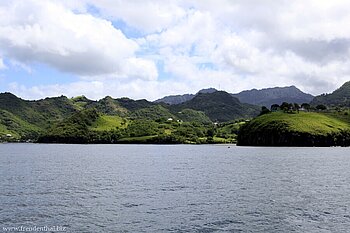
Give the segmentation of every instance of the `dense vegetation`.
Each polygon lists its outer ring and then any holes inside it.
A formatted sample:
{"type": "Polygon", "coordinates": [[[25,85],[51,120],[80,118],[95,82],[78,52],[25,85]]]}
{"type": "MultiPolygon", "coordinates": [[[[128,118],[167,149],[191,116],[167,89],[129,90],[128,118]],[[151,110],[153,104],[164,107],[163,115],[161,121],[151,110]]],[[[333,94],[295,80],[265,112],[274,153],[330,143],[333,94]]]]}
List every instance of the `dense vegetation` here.
{"type": "Polygon", "coordinates": [[[66,97],[47,98],[42,100],[32,101],[23,100],[10,93],[0,93],[0,141],[19,141],[17,140],[26,141],[35,141],[37,137],[56,122],[58,122],[66,118],[79,110],[79,106],[74,104],[75,103],[66,97]]]}
{"type": "Polygon", "coordinates": [[[194,98],[188,101],[178,105],[171,105],[171,109],[174,111],[180,111],[183,109],[192,109],[204,112],[213,122],[224,122],[229,121],[234,119],[247,118],[258,115],[259,108],[255,106],[241,103],[237,98],[231,96],[229,93],[221,91],[217,91],[212,93],[201,93],[197,94],[194,98]]]}
{"type": "Polygon", "coordinates": [[[238,145],[263,146],[350,146],[350,119],[349,115],[350,99],[350,82],[348,82],[330,94],[315,97],[311,103],[304,103],[300,105],[296,103],[289,103],[285,102],[280,105],[276,104],[271,105],[271,109],[262,106],[260,116],[254,119],[240,128],[238,139],[238,145]]]}
{"type": "Polygon", "coordinates": [[[0,141],[31,141],[57,143],[191,143],[195,144],[206,143],[234,143],[238,140],[238,145],[271,146],[350,146],[350,122],[348,102],[348,98],[350,91],[350,83],[346,83],[342,87],[331,94],[318,97],[311,103],[292,103],[284,102],[280,105],[275,103],[268,107],[261,107],[242,103],[231,94],[213,89],[208,89],[200,91],[189,100],[179,104],[170,104],[150,102],[146,100],[134,100],[127,98],[114,99],[108,96],[98,101],[90,100],[83,96],[79,96],[70,99],[64,96],[33,101],[22,100],[10,93],[0,93],[0,141]]]}
{"type": "Polygon", "coordinates": [[[250,106],[247,111],[243,108],[248,106],[243,105],[226,93],[205,93],[206,104],[201,106],[197,100],[187,105],[170,106],[163,103],[158,104],[143,100],[134,100],[126,98],[114,99],[108,96],[98,101],[90,100],[83,96],[79,96],[71,99],[63,96],[55,98],[48,98],[36,101],[23,100],[10,93],[2,93],[0,97],[0,141],[30,141],[64,143],[230,143],[235,142],[240,119],[258,113],[257,109],[250,106]],[[230,122],[220,123],[229,120],[234,120],[230,122]],[[234,103],[229,103],[230,99],[234,103]],[[228,95],[229,100],[225,99],[228,95]]]}
{"type": "Polygon", "coordinates": [[[95,109],[89,109],[78,112],[65,120],[56,124],[38,138],[38,142],[73,143],[196,143],[231,143],[236,141],[236,134],[238,130],[239,122],[230,122],[223,124],[214,124],[210,122],[205,123],[201,122],[185,122],[178,120],[160,118],[156,120],[144,118],[142,119],[127,119],[116,116],[108,116],[100,113],[95,109]]]}
{"type": "Polygon", "coordinates": [[[342,85],[341,87],[330,94],[325,94],[315,97],[311,103],[311,105],[321,105],[319,104],[325,105],[331,107],[350,107],[350,81],[342,85]]]}

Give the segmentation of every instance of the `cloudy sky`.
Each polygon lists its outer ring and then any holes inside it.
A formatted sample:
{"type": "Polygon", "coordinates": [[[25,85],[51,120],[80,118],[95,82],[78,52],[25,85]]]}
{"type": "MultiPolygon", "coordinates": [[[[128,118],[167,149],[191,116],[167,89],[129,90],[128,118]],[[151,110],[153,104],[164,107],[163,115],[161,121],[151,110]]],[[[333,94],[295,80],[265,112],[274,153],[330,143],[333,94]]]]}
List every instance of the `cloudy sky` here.
{"type": "Polygon", "coordinates": [[[324,0],[277,0],[123,0],[0,0],[0,92],[9,91],[24,98],[35,99],[50,96],[65,95],[69,97],[83,95],[93,99],[98,99],[105,96],[156,99],[165,95],[188,93],[194,93],[203,88],[212,87],[234,93],[247,89],[294,85],[305,91],[316,95],[331,91],[350,79],[350,1],[324,0]]]}

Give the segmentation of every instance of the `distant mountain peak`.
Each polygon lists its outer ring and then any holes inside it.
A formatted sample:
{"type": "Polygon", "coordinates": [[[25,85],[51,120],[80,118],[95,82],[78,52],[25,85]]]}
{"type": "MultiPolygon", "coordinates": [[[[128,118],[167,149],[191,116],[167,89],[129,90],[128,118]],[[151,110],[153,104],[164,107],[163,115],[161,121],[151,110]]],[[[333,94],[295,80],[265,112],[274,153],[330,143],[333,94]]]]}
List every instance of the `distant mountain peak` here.
{"type": "Polygon", "coordinates": [[[315,97],[311,103],[312,105],[316,105],[321,104],[329,106],[343,106],[350,107],[350,81],[349,81],[347,82],[346,82],[340,87],[331,93],[329,94],[323,94],[315,97]]]}
{"type": "MultiPolygon", "coordinates": [[[[243,103],[247,103],[257,105],[266,106],[268,107],[275,103],[280,104],[283,102],[304,103],[308,103],[313,100],[313,96],[309,94],[303,92],[295,86],[291,84],[291,86],[280,87],[276,87],[260,89],[256,89],[246,90],[236,94],[232,94],[232,96],[237,98],[243,103]]],[[[207,93],[213,93],[219,91],[214,88],[206,88],[202,89],[195,94],[174,95],[166,96],[154,102],[158,103],[162,102],[171,105],[183,103],[192,99],[198,94],[207,93]]]]}
{"type": "Polygon", "coordinates": [[[273,104],[280,104],[283,102],[300,103],[298,104],[305,103],[309,103],[313,98],[313,96],[309,94],[303,92],[295,86],[293,84],[292,86],[278,87],[266,88],[258,90],[258,89],[247,90],[233,95],[233,96],[238,98],[241,102],[270,107],[273,104]]]}
{"type": "Polygon", "coordinates": [[[213,121],[217,121],[221,122],[228,121],[232,119],[242,118],[256,116],[259,111],[259,107],[254,106],[247,104],[242,104],[238,99],[234,97],[230,94],[224,91],[217,91],[209,93],[199,93],[190,100],[176,105],[171,106],[174,111],[181,111],[184,109],[192,109],[203,112],[213,121]]]}
{"type": "Polygon", "coordinates": [[[155,101],[153,102],[158,103],[164,103],[172,105],[177,104],[179,104],[188,101],[192,99],[197,95],[201,93],[212,93],[218,91],[214,88],[206,88],[200,90],[195,94],[190,94],[176,95],[172,95],[166,96],[162,98],[155,101]]]}
{"type": "Polygon", "coordinates": [[[197,92],[197,94],[202,93],[212,93],[218,91],[217,89],[213,88],[204,88],[206,89],[201,89],[201,90],[197,92]]]}
{"type": "Polygon", "coordinates": [[[5,96],[15,98],[20,98],[15,95],[9,92],[2,92],[4,93],[0,93],[0,96],[5,96]]]}

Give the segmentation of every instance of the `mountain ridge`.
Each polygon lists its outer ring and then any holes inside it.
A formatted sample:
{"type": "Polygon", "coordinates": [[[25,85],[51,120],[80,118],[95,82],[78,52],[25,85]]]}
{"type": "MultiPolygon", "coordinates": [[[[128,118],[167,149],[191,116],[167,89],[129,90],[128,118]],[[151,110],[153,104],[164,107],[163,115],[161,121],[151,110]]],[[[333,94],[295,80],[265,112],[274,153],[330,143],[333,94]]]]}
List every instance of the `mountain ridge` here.
{"type": "Polygon", "coordinates": [[[273,104],[282,104],[283,102],[292,103],[296,103],[300,104],[305,103],[309,103],[314,97],[310,94],[304,93],[294,85],[292,86],[278,87],[266,88],[258,90],[256,89],[249,90],[240,92],[236,94],[233,94],[233,96],[237,97],[241,102],[246,103],[262,106],[270,107],[273,104]]]}
{"type": "MultiPolygon", "coordinates": [[[[50,97],[38,100],[24,100],[9,92],[0,93],[0,141],[20,141],[27,140],[36,141],[39,137],[42,142],[86,143],[192,143],[235,142],[241,126],[245,124],[250,125],[248,120],[253,119],[264,111],[270,113],[268,109],[263,109],[259,106],[242,102],[232,94],[212,88],[208,88],[199,91],[190,100],[177,104],[156,103],[144,99],[134,100],[126,97],[122,98],[114,98],[107,96],[99,100],[91,100],[83,96],[68,98],[66,96],[50,97]]],[[[317,125],[319,114],[328,114],[329,119],[322,118],[325,126],[335,118],[349,123],[349,108],[345,107],[350,96],[350,82],[347,82],[332,93],[315,98],[314,102],[318,104],[317,100],[328,100],[329,108],[322,112],[314,105],[310,108],[301,110],[300,115],[292,112],[288,115],[268,115],[277,116],[276,120],[281,120],[281,126],[285,120],[296,119],[290,124],[294,127],[305,119],[303,129],[317,125]],[[314,112],[306,115],[301,111],[310,111],[314,112]],[[313,119],[305,121],[308,117],[313,119]]],[[[275,96],[280,97],[287,93],[295,100],[302,92],[294,86],[280,88],[269,88],[261,90],[263,94],[268,100],[276,101],[275,96]]],[[[253,89],[252,91],[244,91],[249,94],[257,92],[261,94],[260,90],[253,89]]],[[[249,135],[255,135],[254,127],[249,131],[249,135]]],[[[275,130],[274,121],[267,123],[275,130]]],[[[343,136],[342,131],[337,139],[342,140],[343,136]]],[[[321,146],[323,139],[332,140],[327,136],[320,141],[321,146]]],[[[284,133],[278,131],[277,136],[284,133]]],[[[262,131],[260,135],[267,136],[262,131]]],[[[312,136],[306,136],[312,141],[312,136]]],[[[339,127],[334,123],[333,128],[339,127]]]]}
{"type": "Polygon", "coordinates": [[[345,107],[350,107],[350,81],[348,81],[341,86],[330,94],[324,94],[317,96],[312,100],[311,104],[314,105],[320,105],[320,104],[328,106],[333,106],[335,105],[345,107]]]}
{"type": "Polygon", "coordinates": [[[209,93],[199,93],[192,99],[183,103],[175,105],[171,105],[171,109],[180,110],[188,108],[204,112],[212,121],[217,121],[221,122],[228,121],[233,119],[242,118],[248,118],[258,114],[260,108],[252,106],[248,104],[241,103],[239,100],[228,93],[223,91],[216,91],[209,93]]]}
{"type": "MultiPolygon", "coordinates": [[[[293,85],[294,86],[277,87],[258,89],[245,90],[239,93],[231,94],[234,97],[238,98],[242,103],[246,103],[261,106],[265,106],[269,107],[273,104],[280,104],[284,102],[299,103],[297,104],[307,103],[311,102],[314,97],[310,94],[305,93],[293,85]]],[[[179,104],[186,102],[194,98],[195,96],[204,91],[208,91],[213,92],[218,90],[212,88],[208,88],[201,90],[195,94],[190,94],[176,95],[166,96],[155,101],[154,102],[158,103],[162,102],[170,105],[179,104]]]]}
{"type": "MultiPolygon", "coordinates": [[[[181,122],[187,123],[194,122],[195,126],[190,126],[196,128],[200,128],[204,125],[212,125],[214,121],[222,122],[235,120],[249,117],[253,117],[258,114],[259,110],[255,107],[240,103],[238,99],[223,91],[219,92],[213,89],[207,89],[199,92],[197,96],[191,101],[185,104],[169,105],[162,103],[155,103],[144,99],[136,100],[124,97],[115,99],[109,96],[107,96],[99,100],[91,100],[83,96],[79,96],[72,98],[68,98],[64,96],[53,97],[37,100],[24,100],[10,93],[0,93],[0,141],[6,139],[6,135],[12,135],[18,140],[27,138],[34,139],[43,134],[55,132],[47,140],[55,140],[60,138],[60,142],[68,141],[73,143],[82,142],[86,139],[85,134],[95,137],[95,142],[102,142],[97,137],[107,137],[102,132],[92,133],[88,125],[97,124],[96,129],[113,129],[113,127],[126,126],[130,123],[133,127],[141,122],[147,123],[140,123],[143,128],[157,124],[163,124],[168,121],[178,122],[180,125],[172,126],[172,129],[164,129],[167,134],[172,130],[175,131],[181,126],[181,122]],[[94,122],[89,121],[85,116],[94,116],[94,122]],[[74,140],[74,136],[68,135],[75,135],[81,139],[74,140]],[[103,126],[99,126],[100,123],[107,124],[103,126]]],[[[130,131],[138,131],[129,135],[137,135],[144,136],[136,128],[130,131]]],[[[160,130],[153,130],[149,132],[157,132],[160,130]]],[[[187,141],[183,137],[180,141],[187,141]]],[[[124,136],[130,134],[123,132],[124,136]]],[[[195,129],[191,128],[196,133],[195,129]]]]}
{"type": "Polygon", "coordinates": [[[164,103],[172,105],[175,104],[180,104],[184,102],[188,101],[194,98],[197,94],[204,93],[212,93],[216,91],[218,91],[214,88],[206,88],[200,90],[195,94],[191,94],[175,95],[171,95],[163,97],[154,101],[156,103],[164,103]]]}

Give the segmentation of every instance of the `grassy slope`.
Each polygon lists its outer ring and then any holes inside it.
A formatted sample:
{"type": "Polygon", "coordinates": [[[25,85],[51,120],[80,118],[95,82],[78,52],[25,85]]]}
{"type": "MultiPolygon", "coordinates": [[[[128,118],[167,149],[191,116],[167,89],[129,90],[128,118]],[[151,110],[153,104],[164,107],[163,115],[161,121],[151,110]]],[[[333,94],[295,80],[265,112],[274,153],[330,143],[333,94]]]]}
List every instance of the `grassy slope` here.
{"type": "Polygon", "coordinates": [[[331,133],[338,132],[345,129],[349,129],[349,124],[345,122],[330,115],[325,115],[321,113],[313,113],[301,112],[298,114],[290,114],[279,112],[268,114],[259,117],[255,119],[251,122],[257,130],[258,127],[267,128],[283,128],[289,131],[293,131],[309,133],[315,135],[323,135],[331,133]]]}
{"type": "Polygon", "coordinates": [[[11,134],[12,132],[7,129],[7,127],[1,124],[0,125],[0,137],[6,135],[7,134],[11,134]]]}
{"type": "Polygon", "coordinates": [[[153,106],[136,110],[130,114],[132,118],[137,119],[157,120],[160,119],[166,119],[170,118],[175,119],[177,118],[172,114],[169,111],[169,110],[160,105],[155,105],[153,106]]]}
{"type": "Polygon", "coordinates": [[[93,123],[91,127],[88,127],[92,130],[102,131],[106,131],[113,130],[117,128],[126,128],[128,124],[128,121],[118,116],[102,115],[93,123]]]}
{"type": "Polygon", "coordinates": [[[340,112],[335,112],[325,113],[326,115],[340,120],[349,124],[350,126],[350,110],[344,110],[340,112]]]}
{"type": "Polygon", "coordinates": [[[197,111],[192,109],[184,109],[180,111],[175,114],[183,121],[188,122],[197,122],[207,124],[207,123],[211,123],[211,121],[207,115],[205,115],[205,113],[201,111],[197,111]]]}
{"type": "Polygon", "coordinates": [[[114,115],[125,116],[128,114],[128,110],[120,105],[120,103],[116,100],[108,96],[96,102],[91,102],[86,106],[95,108],[100,112],[109,115],[114,115]]]}
{"type": "Polygon", "coordinates": [[[221,143],[219,142],[230,143],[236,143],[237,136],[239,129],[245,122],[240,122],[236,123],[226,123],[217,128],[216,133],[217,134],[214,138],[214,142],[221,143]]]}
{"type": "Polygon", "coordinates": [[[31,124],[21,119],[13,114],[9,112],[4,110],[0,110],[0,137],[6,135],[6,134],[10,134],[15,138],[25,137],[30,135],[37,134],[42,130],[37,126],[31,124]]]}
{"type": "Polygon", "coordinates": [[[241,128],[238,138],[238,144],[241,145],[274,146],[325,146],[348,145],[347,138],[350,132],[350,124],[340,118],[330,114],[301,112],[298,114],[292,114],[277,112],[276,113],[266,114],[256,118],[241,128]]]}
{"type": "Polygon", "coordinates": [[[62,120],[71,115],[77,111],[77,107],[72,103],[72,101],[65,97],[60,97],[41,99],[43,100],[31,101],[23,100],[10,93],[0,93],[0,109],[5,110],[10,113],[14,115],[18,118],[32,125],[36,125],[38,128],[45,129],[49,127],[54,123],[62,120]]]}

